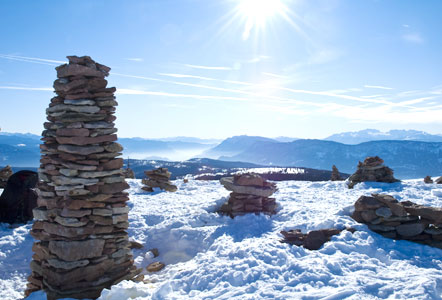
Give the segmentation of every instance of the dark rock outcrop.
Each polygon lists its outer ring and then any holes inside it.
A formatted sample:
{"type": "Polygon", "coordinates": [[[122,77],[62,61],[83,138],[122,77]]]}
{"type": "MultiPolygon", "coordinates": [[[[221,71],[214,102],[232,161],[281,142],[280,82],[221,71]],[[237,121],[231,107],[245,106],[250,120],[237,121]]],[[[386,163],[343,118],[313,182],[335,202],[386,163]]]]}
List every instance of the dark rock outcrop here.
{"type": "Polygon", "coordinates": [[[33,218],[32,210],[37,206],[37,194],[34,190],[38,180],[38,176],[36,172],[24,170],[22,170],[9,177],[5,188],[0,197],[0,222],[13,223],[23,223],[32,220],[33,218]]]}
{"type": "Polygon", "coordinates": [[[0,170],[0,188],[5,188],[9,177],[12,176],[13,172],[10,166],[8,164],[7,166],[1,169],[0,170]]]}
{"type": "MultiPolygon", "coordinates": [[[[281,242],[303,247],[310,250],[317,250],[321,248],[323,244],[329,241],[333,235],[337,235],[344,230],[338,229],[333,229],[327,229],[315,230],[311,231],[306,234],[303,234],[300,229],[296,229],[287,231],[281,231],[281,234],[285,237],[281,242]]],[[[355,230],[352,228],[345,229],[353,233],[355,230]]]]}

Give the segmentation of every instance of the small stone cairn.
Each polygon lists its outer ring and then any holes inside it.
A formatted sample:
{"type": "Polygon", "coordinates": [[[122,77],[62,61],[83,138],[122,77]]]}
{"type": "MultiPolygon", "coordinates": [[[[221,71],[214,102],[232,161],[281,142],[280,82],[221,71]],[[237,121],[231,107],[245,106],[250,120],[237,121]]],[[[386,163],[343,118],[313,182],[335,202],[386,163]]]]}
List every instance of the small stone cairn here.
{"type": "Polygon", "coordinates": [[[127,167],[129,168],[123,169],[123,176],[127,179],[135,179],[135,175],[134,171],[131,168],[127,167]]]}
{"type": "Polygon", "coordinates": [[[37,208],[33,211],[35,221],[30,234],[37,240],[32,247],[34,252],[26,294],[41,289],[45,290],[49,299],[70,298],[97,298],[103,289],[126,279],[133,279],[140,271],[134,265],[127,232],[129,207],[125,204],[129,199],[125,190],[129,187],[122,174],[123,158],[115,158],[121,155],[122,146],[115,142],[117,139],[114,114],[117,103],[114,96],[115,88],[106,88],[107,82],[104,78],[109,74],[110,68],[95,62],[89,57],[68,56],[69,63],[56,67],[58,79],[54,83],[55,95],[46,111],[48,122],[44,123],[43,140],[44,144],[40,146],[42,155],[40,161],[37,208]]]}
{"type": "Polygon", "coordinates": [[[123,169],[123,174],[126,179],[135,179],[135,175],[134,171],[130,168],[130,161],[128,158],[127,163],[127,168],[123,169]]]}
{"type": "Polygon", "coordinates": [[[161,189],[166,191],[173,192],[177,191],[177,186],[173,185],[170,181],[171,174],[168,170],[167,168],[157,168],[157,169],[145,171],[144,173],[149,178],[144,178],[141,182],[145,185],[142,189],[149,192],[153,192],[153,188],[157,187],[161,189]]]}
{"type": "Polygon", "coordinates": [[[377,156],[373,157],[367,157],[362,164],[360,161],[354,174],[349,177],[349,182],[348,187],[353,188],[357,183],[364,182],[382,182],[391,183],[398,182],[398,179],[394,178],[393,174],[393,170],[388,167],[383,165],[384,161],[377,156]]]}
{"type": "Polygon", "coordinates": [[[276,214],[276,205],[275,198],[269,198],[277,189],[275,184],[267,181],[258,174],[248,173],[246,174],[235,175],[234,177],[224,177],[220,179],[220,182],[227,190],[232,191],[228,200],[220,209],[220,212],[231,216],[232,218],[239,215],[243,215],[247,213],[257,213],[276,214]]]}
{"type": "Polygon", "coordinates": [[[7,184],[7,182],[10,176],[12,176],[13,172],[10,166],[8,164],[7,166],[1,169],[0,170],[0,188],[5,188],[7,184]]]}
{"type": "Polygon", "coordinates": [[[426,176],[424,179],[424,183],[428,184],[432,184],[433,182],[432,178],[430,176],[426,176]]]}
{"type": "Polygon", "coordinates": [[[333,181],[342,181],[343,179],[340,174],[339,171],[335,165],[332,166],[332,171],[330,180],[333,181]]]}
{"type": "Polygon", "coordinates": [[[358,222],[367,224],[370,229],[388,238],[397,239],[404,239],[428,245],[442,249],[442,208],[438,208],[420,205],[407,201],[400,202],[390,195],[382,194],[372,194],[372,196],[361,196],[354,204],[355,210],[351,217],[358,222]]]}

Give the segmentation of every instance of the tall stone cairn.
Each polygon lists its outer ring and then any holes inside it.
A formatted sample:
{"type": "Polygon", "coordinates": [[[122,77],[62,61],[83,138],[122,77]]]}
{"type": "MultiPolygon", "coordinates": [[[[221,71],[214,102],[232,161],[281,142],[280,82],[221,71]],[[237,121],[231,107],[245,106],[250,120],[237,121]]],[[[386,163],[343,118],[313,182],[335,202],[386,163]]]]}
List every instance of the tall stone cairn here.
{"type": "Polygon", "coordinates": [[[39,174],[38,195],[38,207],[33,211],[35,220],[30,234],[37,240],[33,246],[34,255],[31,264],[32,273],[28,280],[26,295],[40,289],[45,290],[49,299],[70,298],[97,298],[103,289],[125,279],[131,279],[140,272],[133,265],[133,259],[127,232],[129,207],[125,204],[129,199],[125,190],[129,187],[122,174],[123,158],[118,158],[123,148],[117,142],[114,111],[117,104],[114,97],[115,87],[106,88],[107,82],[104,78],[109,75],[110,68],[95,62],[89,57],[68,56],[69,63],[56,67],[58,79],[54,83],[56,96],[52,98],[46,113],[48,122],[44,123],[39,174]]]}
{"type": "Polygon", "coordinates": [[[233,177],[224,177],[220,179],[220,183],[228,190],[231,191],[230,196],[227,202],[223,204],[219,211],[220,213],[230,215],[232,218],[239,215],[243,215],[249,213],[254,213],[256,214],[263,213],[271,215],[276,213],[276,206],[275,198],[269,198],[277,189],[275,184],[267,181],[258,174],[250,173],[237,175],[233,177]]]}
{"type": "Polygon", "coordinates": [[[377,156],[373,157],[367,157],[363,162],[359,162],[357,168],[356,172],[349,177],[348,187],[353,188],[357,183],[364,182],[379,182],[392,183],[400,181],[393,176],[393,170],[383,164],[384,162],[380,157],[377,156]]]}

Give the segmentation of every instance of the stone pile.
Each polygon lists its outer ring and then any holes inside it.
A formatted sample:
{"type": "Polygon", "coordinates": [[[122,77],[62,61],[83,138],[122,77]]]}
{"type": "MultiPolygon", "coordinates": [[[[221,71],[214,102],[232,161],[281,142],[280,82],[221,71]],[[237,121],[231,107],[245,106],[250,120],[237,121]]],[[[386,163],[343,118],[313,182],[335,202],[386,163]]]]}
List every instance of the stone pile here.
{"type": "Polygon", "coordinates": [[[398,179],[394,178],[393,174],[393,170],[388,167],[383,165],[384,161],[377,156],[373,157],[367,157],[363,163],[359,162],[357,169],[355,173],[349,177],[349,182],[348,187],[352,189],[355,184],[362,182],[382,182],[391,183],[398,182],[398,179]]]}
{"type": "Polygon", "coordinates": [[[433,181],[431,177],[430,176],[426,176],[424,179],[424,183],[430,184],[434,182],[433,181]]]}
{"type": "Polygon", "coordinates": [[[391,196],[384,194],[372,194],[372,196],[361,196],[354,204],[355,210],[351,217],[358,222],[367,224],[370,229],[386,237],[394,239],[403,239],[425,244],[442,249],[442,208],[438,208],[420,205],[407,201],[400,202],[391,196]]]}
{"type": "Polygon", "coordinates": [[[5,188],[7,184],[7,182],[10,176],[12,176],[13,172],[10,166],[8,164],[7,166],[1,169],[0,170],[0,188],[5,188]]]}
{"type": "Polygon", "coordinates": [[[122,146],[115,142],[117,139],[114,114],[117,103],[114,96],[115,88],[107,88],[105,77],[109,75],[110,68],[95,62],[89,57],[68,56],[69,63],[56,67],[58,79],[54,83],[56,96],[52,98],[46,113],[49,122],[44,123],[42,154],[40,161],[37,208],[33,210],[35,220],[30,234],[37,240],[33,246],[34,255],[31,264],[32,273],[28,280],[27,294],[40,289],[45,290],[49,299],[68,298],[97,298],[102,290],[122,280],[132,278],[140,272],[133,265],[133,260],[127,233],[129,207],[125,204],[129,199],[125,190],[129,187],[122,174],[123,158],[116,158],[121,155],[122,146]]]}
{"type": "Polygon", "coordinates": [[[275,198],[269,198],[277,189],[275,184],[267,181],[258,174],[247,173],[249,174],[244,174],[236,175],[233,177],[225,177],[220,179],[220,182],[227,190],[232,191],[228,200],[220,209],[221,213],[227,214],[233,217],[246,214],[247,213],[257,213],[276,214],[276,205],[275,198]]]}
{"type": "Polygon", "coordinates": [[[124,169],[123,170],[123,176],[127,179],[135,179],[135,175],[134,171],[130,168],[129,167],[124,169]]]}
{"type": "Polygon", "coordinates": [[[343,179],[340,174],[339,171],[335,165],[332,166],[332,171],[330,180],[333,181],[342,181],[343,179]]]}
{"type": "Polygon", "coordinates": [[[178,188],[170,182],[170,178],[171,174],[168,170],[167,168],[157,168],[157,169],[145,171],[144,173],[149,178],[144,178],[141,182],[145,185],[142,189],[149,192],[153,192],[153,188],[157,187],[163,190],[171,192],[175,192],[178,188]]]}
{"type": "MultiPolygon", "coordinates": [[[[288,243],[292,245],[301,246],[307,249],[312,250],[317,250],[321,248],[324,243],[330,241],[331,237],[338,234],[344,230],[331,228],[331,229],[312,230],[306,234],[303,234],[300,229],[296,229],[287,231],[283,231],[279,232],[285,237],[281,242],[284,243],[288,243]]],[[[353,233],[356,230],[352,228],[347,228],[345,229],[353,233]]]]}

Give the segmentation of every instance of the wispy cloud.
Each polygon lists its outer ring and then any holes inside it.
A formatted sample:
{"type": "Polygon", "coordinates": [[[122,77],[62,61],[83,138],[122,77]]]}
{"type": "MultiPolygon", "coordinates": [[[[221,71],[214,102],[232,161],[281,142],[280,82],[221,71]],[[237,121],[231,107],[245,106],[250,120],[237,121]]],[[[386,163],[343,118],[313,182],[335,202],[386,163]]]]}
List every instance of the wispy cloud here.
{"type": "Polygon", "coordinates": [[[0,54],[0,58],[2,58],[10,60],[20,61],[34,63],[48,65],[55,66],[61,64],[66,63],[66,61],[62,61],[47,59],[31,57],[27,57],[14,55],[10,55],[0,54]]]}
{"type": "Polygon", "coordinates": [[[137,62],[142,62],[145,60],[142,58],[125,58],[125,60],[127,60],[137,62]]]}
{"type": "Polygon", "coordinates": [[[276,74],[268,72],[262,72],[262,74],[268,76],[282,79],[286,79],[289,77],[282,75],[276,74]]]}
{"type": "Polygon", "coordinates": [[[216,66],[206,66],[200,65],[184,64],[184,66],[195,69],[213,70],[231,70],[234,69],[230,67],[216,66]]]}
{"type": "MultiPolygon", "coordinates": [[[[346,89],[330,91],[320,91],[290,88],[279,83],[275,85],[222,79],[195,75],[174,73],[160,73],[156,76],[150,77],[116,73],[111,71],[111,75],[133,78],[170,85],[191,88],[191,92],[175,92],[176,88],[169,89],[173,92],[157,91],[155,86],[143,89],[143,85],[130,89],[118,88],[117,95],[149,95],[159,97],[165,97],[209,101],[221,101],[248,102],[256,109],[267,109],[271,112],[295,115],[333,116],[349,120],[353,122],[413,123],[417,124],[432,123],[441,124],[442,107],[439,103],[441,87],[437,86],[427,90],[404,91],[391,95],[348,95],[347,92],[353,91],[362,93],[361,89],[346,89]],[[297,95],[302,95],[302,100],[297,99],[297,95]],[[187,82],[178,79],[186,79],[187,82]],[[175,78],[168,79],[164,77],[175,78]]],[[[57,64],[64,62],[40,58],[5,55],[0,55],[0,58],[25,61],[30,63],[57,64]]],[[[4,90],[52,91],[52,87],[0,86],[4,90]]],[[[393,88],[376,85],[366,85],[363,87],[384,90],[390,90],[393,88]]],[[[265,72],[265,75],[279,78],[281,75],[265,72]]],[[[220,68],[224,69],[224,67],[206,67],[210,68],[220,68]]]]}
{"type": "Polygon", "coordinates": [[[402,39],[408,42],[417,44],[421,44],[425,41],[419,33],[407,33],[402,35],[402,39]]]}
{"type": "Polygon", "coordinates": [[[391,90],[394,88],[384,86],[374,85],[364,85],[365,88],[379,89],[386,90],[391,90]]]}
{"type": "Polygon", "coordinates": [[[257,56],[248,60],[244,61],[246,63],[256,63],[266,60],[268,60],[272,57],[265,55],[261,55],[257,56]]]}
{"type": "Polygon", "coordinates": [[[221,100],[244,101],[252,101],[251,99],[238,97],[219,96],[196,94],[173,93],[168,92],[150,91],[135,89],[128,89],[120,88],[116,90],[116,94],[123,95],[147,95],[160,96],[178,98],[189,98],[203,100],[221,100]]]}
{"type": "Polygon", "coordinates": [[[202,76],[192,75],[187,74],[169,73],[158,73],[158,75],[170,77],[177,78],[186,78],[195,79],[206,80],[211,81],[215,79],[211,78],[202,76]]]}
{"type": "Polygon", "coordinates": [[[18,90],[35,91],[53,91],[53,88],[49,87],[26,87],[8,86],[0,86],[0,89],[14,90],[18,90]]]}

